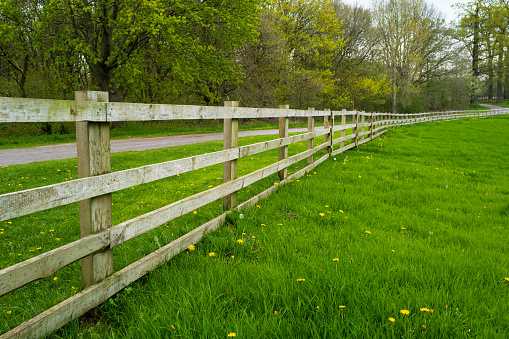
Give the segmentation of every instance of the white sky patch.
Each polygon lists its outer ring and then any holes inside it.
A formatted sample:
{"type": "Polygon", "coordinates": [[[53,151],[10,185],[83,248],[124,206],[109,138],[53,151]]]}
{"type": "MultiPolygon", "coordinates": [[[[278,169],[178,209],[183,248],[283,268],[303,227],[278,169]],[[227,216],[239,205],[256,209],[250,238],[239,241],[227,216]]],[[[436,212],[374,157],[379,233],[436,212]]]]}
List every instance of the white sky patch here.
{"type": "MultiPolygon", "coordinates": [[[[424,0],[429,4],[433,5],[438,11],[442,13],[447,22],[449,23],[454,20],[457,20],[458,9],[451,6],[457,3],[467,3],[467,0],[424,0]]],[[[356,3],[365,8],[371,8],[372,4],[372,0],[341,0],[345,3],[350,4],[356,4],[356,3]]]]}

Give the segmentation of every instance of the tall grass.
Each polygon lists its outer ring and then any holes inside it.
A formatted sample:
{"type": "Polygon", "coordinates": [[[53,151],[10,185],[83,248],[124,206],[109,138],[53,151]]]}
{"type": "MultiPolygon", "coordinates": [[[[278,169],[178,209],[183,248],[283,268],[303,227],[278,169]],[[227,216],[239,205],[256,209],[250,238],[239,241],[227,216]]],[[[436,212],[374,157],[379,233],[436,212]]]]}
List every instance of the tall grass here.
{"type": "MultiPolygon", "coordinates": [[[[207,337],[225,338],[230,334],[247,338],[429,337],[436,338],[464,337],[505,338],[509,332],[509,249],[507,229],[509,222],[509,160],[508,117],[429,123],[390,131],[380,138],[325,162],[308,175],[285,186],[256,206],[232,215],[224,227],[210,235],[192,251],[183,253],[130,286],[100,307],[96,315],[74,321],[52,335],[57,338],[94,337],[102,338],[207,337]]],[[[56,236],[69,241],[77,237],[75,207],[67,207],[74,211],[58,210],[12,220],[0,241],[3,247],[2,266],[21,260],[42,236],[44,250],[51,248],[56,236]]],[[[114,194],[115,223],[219,183],[220,166],[151,184],[114,194]]],[[[78,266],[74,265],[48,278],[2,298],[0,322],[3,330],[58,299],[67,297],[79,283],[78,266]],[[30,300],[29,306],[20,299],[30,300]]],[[[219,201],[115,249],[116,270],[211,218],[221,209],[219,201]]],[[[213,142],[197,146],[159,150],[112,156],[114,170],[141,165],[145,157],[153,162],[169,157],[178,157],[218,149],[221,145],[213,142]]],[[[35,176],[34,185],[41,179],[38,164],[2,168],[1,181],[16,184],[25,173],[35,176]]],[[[276,151],[239,162],[239,169],[247,172],[276,159],[276,151]]],[[[72,161],[46,163],[46,168],[55,166],[66,176],[75,175],[72,161]]],[[[240,193],[241,202],[276,180],[275,176],[240,193]]],[[[306,146],[302,144],[289,149],[293,153],[306,146]]],[[[250,144],[256,138],[241,141],[250,144]]]]}

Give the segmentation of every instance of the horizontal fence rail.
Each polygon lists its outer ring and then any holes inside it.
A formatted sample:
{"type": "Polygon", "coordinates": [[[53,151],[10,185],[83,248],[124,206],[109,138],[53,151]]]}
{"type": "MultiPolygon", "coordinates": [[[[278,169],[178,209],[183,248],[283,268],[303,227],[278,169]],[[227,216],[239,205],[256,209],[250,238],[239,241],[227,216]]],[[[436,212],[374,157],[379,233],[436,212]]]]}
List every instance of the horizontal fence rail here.
{"type": "Polygon", "coordinates": [[[106,92],[76,92],[76,101],[15,98],[0,98],[0,122],[50,122],[77,121],[78,179],[41,187],[0,195],[0,221],[6,220],[64,205],[79,202],[81,239],[0,270],[0,297],[32,282],[52,275],[73,262],[82,261],[82,291],[4,334],[0,338],[42,337],[99,305],[131,283],[192,245],[201,241],[205,235],[221,226],[232,209],[238,210],[252,205],[292,180],[303,176],[328,158],[372,140],[393,128],[427,122],[445,121],[466,118],[483,118],[494,115],[507,114],[509,110],[437,112],[411,114],[371,113],[355,111],[297,110],[282,106],[278,109],[254,108],[241,108],[234,102],[226,102],[224,107],[212,107],[123,103],[110,103],[106,92]],[[224,150],[110,173],[109,164],[109,121],[174,120],[175,119],[225,119],[224,150]],[[111,225],[111,193],[221,163],[223,164],[223,184],[206,190],[116,225],[111,225]],[[112,248],[221,198],[226,212],[117,272],[113,272],[113,255],[112,248]],[[280,127],[278,139],[238,147],[238,118],[279,118],[280,127]],[[245,157],[279,148],[278,162],[237,178],[237,160],[245,157]],[[280,182],[240,205],[236,204],[236,192],[275,173],[279,174],[280,182]],[[288,120],[292,117],[308,117],[308,132],[288,137],[288,120]],[[303,141],[308,141],[307,150],[288,157],[288,147],[303,141]],[[306,159],[307,166],[288,177],[287,167],[306,159]],[[324,129],[314,130],[314,123],[317,117],[324,119],[324,129]],[[323,136],[323,142],[315,146],[314,139],[323,136]],[[315,160],[314,156],[323,151],[322,156],[315,160]]]}

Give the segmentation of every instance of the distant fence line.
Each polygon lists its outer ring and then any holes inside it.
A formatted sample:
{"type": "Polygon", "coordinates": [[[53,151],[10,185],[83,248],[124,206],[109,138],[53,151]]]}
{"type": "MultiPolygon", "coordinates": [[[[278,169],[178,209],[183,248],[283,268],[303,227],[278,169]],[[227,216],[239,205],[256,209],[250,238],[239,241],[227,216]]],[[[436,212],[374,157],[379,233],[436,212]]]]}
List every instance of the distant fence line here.
{"type": "Polygon", "coordinates": [[[328,158],[372,140],[389,129],[412,124],[466,118],[482,118],[494,115],[507,114],[509,110],[436,112],[412,114],[370,113],[356,111],[304,110],[289,109],[286,104],[277,109],[237,107],[238,102],[226,101],[224,107],[116,103],[108,102],[108,92],[76,92],[76,101],[15,98],[0,98],[0,122],[52,122],[75,121],[77,126],[78,179],[41,187],[0,195],[0,221],[10,219],[78,201],[81,239],[6,268],[0,271],[0,297],[36,280],[50,276],[65,266],[81,259],[82,291],[4,334],[0,338],[43,337],[104,302],[122,289],[179,253],[202,240],[204,236],[222,225],[229,210],[251,206],[293,179],[303,176],[328,158]],[[177,119],[224,119],[224,150],[111,173],[109,122],[123,121],[174,120],[177,119]],[[113,226],[111,193],[127,188],[203,168],[223,162],[223,184],[170,204],[166,206],[113,226]],[[118,245],[221,198],[226,212],[117,272],[113,268],[113,247],[118,245]],[[238,118],[279,118],[279,139],[238,147],[238,118]],[[280,150],[278,161],[268,166],[237,178],[237,159],[276,148],[280,150]],[[281,182],[241,204],[237,204],[237,191],[277,172],[281,182]],[[308,117],[308,133],[288,136],[289,117],[308,117]],[[292,156],[288,156],[289,145],[308,140],[307,150],[292,156]],[[306,167],[288,177],[287,167],[307,158],[306,167]],[[314,122],[317,117],[324,119],[324,129],[314,130],[314,122]],[[314,147],[314,139],[322,136],[324,142],[314,147]],[[322,151],[323,155],[315,161],[313,155],[322,151]]]}

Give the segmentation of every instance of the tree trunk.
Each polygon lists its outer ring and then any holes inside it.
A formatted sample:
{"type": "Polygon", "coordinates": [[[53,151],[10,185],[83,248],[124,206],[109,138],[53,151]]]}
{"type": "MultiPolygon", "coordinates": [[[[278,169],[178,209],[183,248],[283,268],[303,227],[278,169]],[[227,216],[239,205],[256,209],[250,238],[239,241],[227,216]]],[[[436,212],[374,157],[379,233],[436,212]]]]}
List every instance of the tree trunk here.
{"type": "MultiPolygon", "coordinates": [[[[479,39],[480,41],[479,32],[479,6],[478,3],[475,11],[474,22],[473,44],[472,55],[472,69],[474,80],[478,80],[479,76],[479,66],[478,68],[479,60],[479,39]]],[[[478,98],[477,93],[473,93],[471,104],[478,104],[478,98]]]]}
{"type": "Polygon", "coordinates": [[[493,55],[490,37],[488,35],[487,41],[487,45],[486,45],[488,56],[488,70],[487,68],[488,74],[488,84],[487,99],[492,101],[493,97],[493,85],[494,81],[493,64],[493,55]]]}
{"type": "Polygon", "coordinates": [[[397,114],[396,109],[397,101],[396,103],[397,97],[396,95],[397,89],[395,76],[394,74],[392,81],[392,87],[391,91],[392,99],[392,113],[397,114]]]}
{"type": "Polygon", "coordinates": [[[501,29],[499,34],[498,49],[497,75],[497,103],[503,103],[504,100],[503,95],[503,88],[504,66],[504,49],[505,33],[505,29],[501,29]]]}

